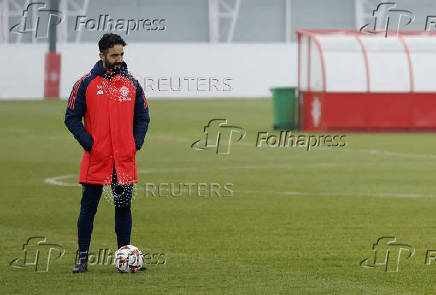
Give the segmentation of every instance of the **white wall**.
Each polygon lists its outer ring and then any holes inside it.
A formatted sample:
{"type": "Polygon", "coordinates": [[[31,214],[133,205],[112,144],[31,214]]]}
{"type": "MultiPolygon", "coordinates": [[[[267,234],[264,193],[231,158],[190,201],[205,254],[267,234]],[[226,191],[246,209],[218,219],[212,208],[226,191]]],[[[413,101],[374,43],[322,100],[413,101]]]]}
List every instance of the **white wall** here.
{"type": "Polygon", "coordinates": [[[0,45],[0,63],[2,70],[0,70],[0,99],[15,98],[41,98],[44,94],[43,90],[44,76],[44,57],[47,45],[43,46],[39,45],[36,46],[27,44],[22,44],[20,45],[0,45]]]}
{"type": "MultiPolygon", "coordinates": [[[[157,97],[266,97],[271,96],[270,87],[277,86],[297,86],[297,44],[158,44],[131,43],[125,49],[125,60],[129,66],[129,70],[140,82],[146,90],[146,96],[150,98],[157,97]],[[182,91],[171,91],[169,84],[169,78],[175,83],[179,83],[178,78],[182,79],[182,91]],[[209,91],[209,81],[202,78],[218,78],[218,87],[214,87],[209,91]],[[183,78],[196,78],[189,82],[190,88],[188,91],[188,81],[183,78]],[[162,83],[159,91],[157,85],[159,77],[162,83]],[[225,78],[231,89],[223,84],[225,78]],[[147,85],[143,82],[148,76],[147,85]]],[[[43,94],[44,62],[44,55],[47,50],[47,44],[26,45],[22,44],[0,45],[0,63],[4,66],[4,70],[0,72],[0,99],[15,98],[42,98],[43,94]]],[[[98,59],[98,49],[97,44],[67,44],[58,46],[58,51],[62,53],[61,70],[61,97],[68,97],[74,82],[87,73],[98,59]]]]}

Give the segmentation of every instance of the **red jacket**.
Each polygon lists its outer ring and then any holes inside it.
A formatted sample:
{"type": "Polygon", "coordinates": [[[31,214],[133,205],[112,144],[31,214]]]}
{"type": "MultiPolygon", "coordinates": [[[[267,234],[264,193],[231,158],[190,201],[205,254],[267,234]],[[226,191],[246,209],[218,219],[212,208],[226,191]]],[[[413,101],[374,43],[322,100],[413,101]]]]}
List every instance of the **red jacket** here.
{"type": "Polygon", "coordinates": [[[142,147],[150,119],[148,107],[142,87],[127,71],[127,66],[124,62],[122,66],[117,72],[107,72],[104,68],[100,60],[91,71],[75,83],[69,99],[65,117],[65,124],[84,149],[80,170],[79,183],[111,184],[114,165],[117,173],[118,183],[123,184],[137,182],[137,168],[135,156],[137,151],[142,147]],[[84,116],[84,125],[81,123],[84,116]]]}

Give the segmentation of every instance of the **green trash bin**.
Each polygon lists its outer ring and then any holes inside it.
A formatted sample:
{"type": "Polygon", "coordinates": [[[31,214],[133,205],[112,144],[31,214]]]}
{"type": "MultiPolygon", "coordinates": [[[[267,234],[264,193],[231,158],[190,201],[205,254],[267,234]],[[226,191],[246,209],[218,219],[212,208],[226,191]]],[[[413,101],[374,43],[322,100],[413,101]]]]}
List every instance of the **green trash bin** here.
{"type": "Polygon", "coordinates": [[[277,130],[298,130],[298,102],[296,94],[296,87],[272,87],[271,90],[273,94],[274,116],[274,123],[273,128],[277,130]]]}

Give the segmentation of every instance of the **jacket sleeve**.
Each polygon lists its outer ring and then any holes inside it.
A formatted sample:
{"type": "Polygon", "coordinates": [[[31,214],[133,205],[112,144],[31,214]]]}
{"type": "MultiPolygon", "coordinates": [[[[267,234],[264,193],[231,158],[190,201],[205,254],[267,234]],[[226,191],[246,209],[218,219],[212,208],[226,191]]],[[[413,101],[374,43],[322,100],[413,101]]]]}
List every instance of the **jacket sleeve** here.
{"type": "Polygon", "coordinates": [[[91,151],[93,144],[93,139],[89,133],[86,130],[82,123],[82,119],[85,113],[86,109],[86,99],[85,95],[86,91],[85,82],[82,80],[78,80],[75,84],[69,98],[65,116],[65,120],[64,122],[68,129],[74,136],[75,138],[84,149],[89,152],[91,151]]]}
{"type": "Polygon", "coordinates": [[[133,134],[135,141],[137,151],[142,148],[150,120],[148,103],[145,97],[144,92],[140,84],[138,83],[136,94],[135,105],[134,109],[133,130],[133,134]]]}

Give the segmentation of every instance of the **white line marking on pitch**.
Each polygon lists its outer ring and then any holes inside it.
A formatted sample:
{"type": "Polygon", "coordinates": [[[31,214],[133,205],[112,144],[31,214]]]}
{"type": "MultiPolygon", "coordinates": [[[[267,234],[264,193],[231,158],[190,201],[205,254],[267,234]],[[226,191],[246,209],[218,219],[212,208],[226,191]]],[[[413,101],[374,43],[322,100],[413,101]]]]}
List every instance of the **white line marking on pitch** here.
{"type": "Polygon", "coordinates": [[[357,196],[372,197],[370,196],[377,197],[383,197],[406,198],[416,198],[431,197],[435,196],[431,194],[417,194],[395,193],[373,193],[367,192],[369,193],[355,192],[304,192],[288,191],[284,192],[272,191],[267,191],[245,190],[235,190],[235,192],[244,193],[262,193],[269,194],[292,195],[299,196],[308,195],[331,196],[357,196]]]}
{"type": "MultiPolygon", "coordinates": [[[[378,193],[346,192],[306,192],[286,191],[282,192],[278,191],[269,191],[247,190],[235,190],[235,192],[242,193],[253,194],[251,193],[264,194],[268,194],[302,196],[306,195],[333,196],[352,196],[383,197],[406,198],[414,198],[431,197],[435,196],[431,194],[418,194],[396,193],[378,193]]],[[[77,183],[68,183],[61,180],[69,179],[77,176],[73,174],[68,175],[64,175],[45,179],[44,183],[61,186],[68,187],[78,187],[81,185],[77,183]]],[[[141,170],[140,173],[152,173],[157,171],[161,172],[165,169],[151,169],[149,170],[141,170]]],[[[179,168],[177,169],[172,169],[175,171],[186,170],[190,168],[179,168]]]]}
{"type": "MultiPolygon", "coordinates": [[[[181,168],[168,168],[148,169],[138,170],[138,174],[166,173],[170,172],[191,171],[198,171],[209,167],[183,167],[181,168]]],[[[254,166],[242,166],[214,167],[214,169],[226,170],[237,169],[284,169],[293,168],[297,165],[293,164],[287,165],[276,165],[254,166]]],[[[63,180],[72,178],[78,176],[74,174],[64,175],[52,177],[44,179],[44,183],[61,186],[65,186],[72,187],[81,186],[77,183],[70,183],[62,181],[63,180]]],[[[343,163],[317,163],[313,164],[303,166],[305,167],[311,167],[315,166],[324,167],[343,166],[343,163]]]]}
{"type": "Polygon", "coordinates": [[[364,152],[372,154],[378,154],[390,156],[410,157],[415,158],[432,159],[436,159],[436,155],[430,154],[416,154],[412,153],[398,152],[385,151],[370,149],[372,150],[367,150],[361,149],[363,150],[355,150],[359,152],[364,152]]]}
{"type": "MultiPolygon", "coordinates": [[[[213,169],[223,170],[244,169],[292,169],[298,166],[300,168],[323,167],[332,167],[339,166],[337,167],[346,166],[350,163],[334,163],[322,162],[320,163],[314,163],[310,164],[302,163],[292,163],[284,165],[267,165],[245,166],[231,166],[217,167],[213,167],[213,169]]],[[[187,171],[196,171],[205,169],[209,169],[209,167],[186,167],[182,168],[164,168],[152,169],[138,170],[138,174],[164,173],[170,172],[187,171]]]]}
{"type": "Polygon", "coordinates": [[[78,175],[72,174],[70,175],[66,175],[49,178],[44,179],[44,183],[61,186],[67,186],[72,187],[81,186],[80,184],[76,183],[69,183],[61,181],[62,180],[71,178],[76,176],[78,175]]]}

